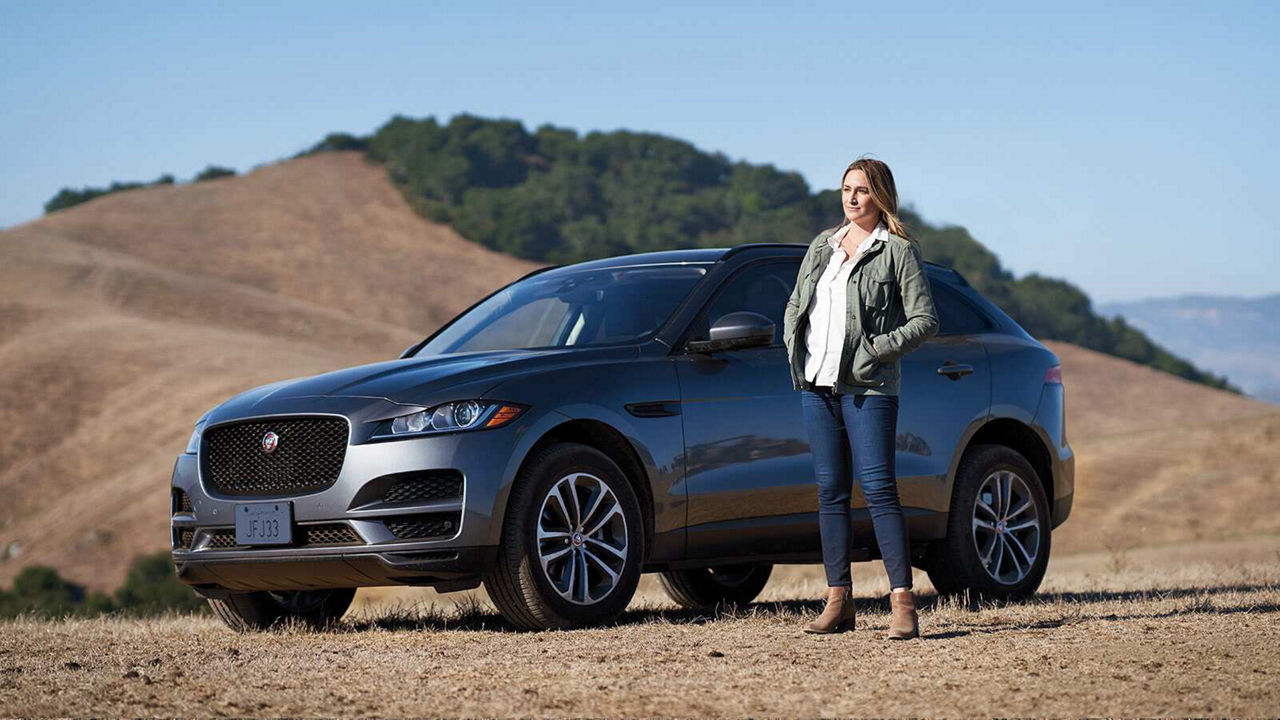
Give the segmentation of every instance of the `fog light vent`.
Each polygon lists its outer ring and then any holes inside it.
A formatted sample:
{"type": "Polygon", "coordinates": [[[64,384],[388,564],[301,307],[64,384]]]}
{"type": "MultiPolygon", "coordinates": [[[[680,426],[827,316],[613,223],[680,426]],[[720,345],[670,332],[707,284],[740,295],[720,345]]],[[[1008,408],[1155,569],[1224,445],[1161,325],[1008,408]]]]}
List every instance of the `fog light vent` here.
{"type": "Polygon", "coordinates": [[[385,524],[389,531],[399,539],[425,539],[445,537],[450,537],[456,533],[460,519],[460,513],[455,512],[399,516],[385,520],[385,524]]]}

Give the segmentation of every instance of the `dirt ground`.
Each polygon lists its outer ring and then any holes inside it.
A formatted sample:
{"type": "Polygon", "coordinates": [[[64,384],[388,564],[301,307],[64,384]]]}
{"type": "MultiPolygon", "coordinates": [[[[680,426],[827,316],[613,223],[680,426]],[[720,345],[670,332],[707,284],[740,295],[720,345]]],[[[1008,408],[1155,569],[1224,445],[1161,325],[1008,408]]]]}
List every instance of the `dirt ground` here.
{"type": "Polygon", "coordinates": [[[51,622],[25,619],[0,624],[0,715],[823,715],[1271,715],[1280,713],[1280,622],[1280,536],[1057,557],[1034,602],[973,608],[921,592],[923,638],[896,644],[883,638],[889,615],[878,565],[860,564],[856,578],[859,629],[840,636],[805,636],[797,628],[819,611],[820,575],[815,567],[780,567],[758,604],[718,617],[678,611],[647,581],[627,614],[613,627],[573,632],[512,632],[477,594],[426,597],[366,596],[336,630],[314,633],[295,628],[236,636],[207,615],[143,621],[108,619],[51,622]]]}

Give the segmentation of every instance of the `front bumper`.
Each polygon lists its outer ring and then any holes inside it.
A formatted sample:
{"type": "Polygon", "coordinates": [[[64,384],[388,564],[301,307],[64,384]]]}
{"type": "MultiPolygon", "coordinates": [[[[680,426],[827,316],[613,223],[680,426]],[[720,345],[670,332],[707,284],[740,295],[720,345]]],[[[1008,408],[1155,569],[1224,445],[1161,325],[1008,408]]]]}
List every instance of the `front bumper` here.
{"type": "Polygon", "coordinates": [[[228,591],[295,590],[392,585],[430,585],[443,592],[473,588],[478,585],[482,571],[492,563],[496,554],[496,547],[387,552],[381,551],[337,552],[302,554],[285,551],[252,551],[248,553],[216,553],[214,557],[197,553],[174,558],[178,578],[206,597],[219,597],[228,591]]]}
{"type": "Polygon", "coordinates": [[[300,495],[261,497],[230,497],[217,493],[203,477],[200,457],[185,453],[176,460],[172,476],[171,553],[179,579],[207,595],[228,590],[242,591],[410,584],[455,589],[473,586],[492,561],[498,542],[508,489],[538,418],[527,413],[508,425],[492,429],[369,443],[370,417],[383,417],[403,406],[367,398],[311,398],[282,413],[221,420],[210,425],[317,414],[341,415],[350,421],[351,435],[337,480],[327,489],[300,495]],[[234,515],[239,504],[283,500],[292,505],[294,545],[248,547],[235,545],[234,515]],[[461,478],[461,495],[403,502],[384,502],[387,488],[398,479],[426,473],[439,473],[461,478]],[[427,537],[405,536],[404,522],[429,520],[427,537]]]}

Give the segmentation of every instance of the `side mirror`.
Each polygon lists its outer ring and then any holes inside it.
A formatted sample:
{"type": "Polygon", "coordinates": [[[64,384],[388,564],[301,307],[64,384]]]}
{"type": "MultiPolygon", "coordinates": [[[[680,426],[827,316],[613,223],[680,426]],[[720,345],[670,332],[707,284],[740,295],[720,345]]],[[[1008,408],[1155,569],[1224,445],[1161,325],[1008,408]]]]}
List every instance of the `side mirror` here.
{"type": "Polygon", "coordinates": [[[771,345],[775,334],[775,324],[769,318],[754,312],[743,311],[725,314],[716,320],[710,329],[710,339],[703,341],[689,341],[686,345],[691,352],[708,353],[720,350],[737,349],[771,345]]]}

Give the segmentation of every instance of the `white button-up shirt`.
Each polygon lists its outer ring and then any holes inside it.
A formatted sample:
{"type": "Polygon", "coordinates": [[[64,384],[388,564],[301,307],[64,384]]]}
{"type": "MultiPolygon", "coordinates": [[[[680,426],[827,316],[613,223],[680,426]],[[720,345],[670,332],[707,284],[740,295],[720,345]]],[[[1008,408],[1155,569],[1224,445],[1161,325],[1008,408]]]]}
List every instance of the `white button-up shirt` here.
{"type": "Polygon", "coordinates": [[[857,260],[878,239],[888,241],[889,233],[885,224],[881,221],[856,249],[852,259],[845,261],[849,257],[839,245],[853,223],[846,225],[828,238],[827,242],[833,248],[833,252],[817,283],[809,309],[805,340],[807,353],[805,364],[805,378],[816,385],[833,387],[839,370],[840,355],[846,331],[847,288],[849,279],[857,260]]]}

